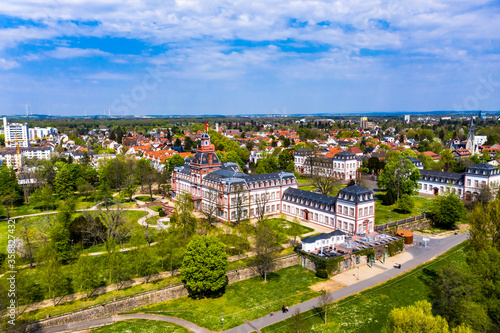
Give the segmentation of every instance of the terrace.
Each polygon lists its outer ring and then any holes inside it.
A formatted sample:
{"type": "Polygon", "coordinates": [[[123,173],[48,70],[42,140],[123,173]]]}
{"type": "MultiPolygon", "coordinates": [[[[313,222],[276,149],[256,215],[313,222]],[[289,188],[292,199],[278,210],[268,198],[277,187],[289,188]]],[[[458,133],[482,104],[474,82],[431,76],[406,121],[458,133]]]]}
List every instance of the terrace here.
{"type": "Polygon", "coordinates": [[[307,253],[318,256],[322,258],[331,258],[350,254],[354,254],[359,251],[366,249],[384,245],[399,240],[400,237],[374,232],[372,232],[367,235],[363,234],[359,234],[345,238],[344,242],[328,246],[319,247],[312,251],[306,251],[307,253]]]}

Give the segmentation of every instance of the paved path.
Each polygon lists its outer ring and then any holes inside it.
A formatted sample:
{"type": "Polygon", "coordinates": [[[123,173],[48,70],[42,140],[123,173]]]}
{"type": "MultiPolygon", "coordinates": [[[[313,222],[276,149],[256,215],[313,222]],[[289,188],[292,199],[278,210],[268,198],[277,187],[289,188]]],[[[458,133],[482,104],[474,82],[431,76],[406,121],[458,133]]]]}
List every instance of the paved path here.
{"type": "MultiPolygon", "coordinates": [[[[447,238],[439,239],[432,239],[427,248],[421,247],[417,245],[421,238],[419,235],[414,235],[415,245],[407,248],[407,251],[414,257],[404,264],[401,269],[389,269],[378,275],[330,293],[331,300],[336,301],[382,283],[394,277],[412,269],[440,255],[466,240],[470,234],[467,232],[459,235],[453,235],[447,238]]],[[[260,318],[226,331],[230,333],[246,333],[254,331],[276,323],[291,317],[297,308],[301,312],[305,312],[313,309],[318,306],[319,298],[316,298],[290,307],[289,312],[285,314],[277,309],[274,315],[260,318]]]]}
{"type": "Polygon", "coordinates": [[[142,319],[160,321],[173,323],[184,327],[194,333],[211,333],[211,331],[196,325],[188,321],[179,318],[152,314],[129,314],[125,315],[120,315],[104,318],[91,320],[83,322],[42,329],[36,332],[49,333],[71,331],[71,332],[88,330],[88,329],[112,324],[121,321],[136,319],[142,319]]]}

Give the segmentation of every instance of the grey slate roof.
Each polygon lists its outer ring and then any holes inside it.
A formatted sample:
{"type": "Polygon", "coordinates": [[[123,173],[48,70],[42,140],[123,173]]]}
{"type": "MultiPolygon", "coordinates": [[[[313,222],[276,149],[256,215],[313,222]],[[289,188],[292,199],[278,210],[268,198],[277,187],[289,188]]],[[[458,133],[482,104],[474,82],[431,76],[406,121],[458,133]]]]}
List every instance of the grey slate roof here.
{"type": "Polygon", "coordinates": [[[371,190],[356,184],[342,189],[340,189],[337,198],[340,200],[348,201],[357,203],[364,202],[375,201],[373,194],[371,190]]]}
{"type": "Polygon", "coordinates": [[[296,204],[311,208],[311,209],[320,210],[331,212],[335,213],[335,206],[337,198],[321,194],[294,188],[288,188],[283,192],[282,199],[285,202],[296,204]]]}
{"type": "Polygon", "coordinates": [[[440,171],[432,170],[420,170],[421,178],[422,180],[427,181],[437,182],[446,184],[450,182],[458,184],[463,184],[465,173],[457,173],[440,171]]]}
{"type": "Polygon", "coordinates": [[[317,241],[318,240],[328,239],[332,237],[333,236],[339,236],[346,235],[344,232],[338,229],[334,231],[326,234],[327,233],[318,234],[320,235],[306,237],[302,239],[302,243],[313,243],[317,241]]]}

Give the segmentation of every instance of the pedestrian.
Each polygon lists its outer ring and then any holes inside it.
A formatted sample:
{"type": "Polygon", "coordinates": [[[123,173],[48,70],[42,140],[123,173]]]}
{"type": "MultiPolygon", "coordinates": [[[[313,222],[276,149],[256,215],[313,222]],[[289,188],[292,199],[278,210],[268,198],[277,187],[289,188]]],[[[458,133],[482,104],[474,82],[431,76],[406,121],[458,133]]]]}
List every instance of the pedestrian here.
{"type": "Polygon", "coordinates": [[[286,314],[289,310],[287,305],[285,308],[285,312],[286,314]]]}
{"type": "Polygon", "coordinates": [[[270,316],[273,316],[273,312],[271,312],[270,316]]]}
{"type": "Polygon", "coordinates": [[[282,306],[282,313],[285,313],[286,311],[284,303],[282,306]]]}

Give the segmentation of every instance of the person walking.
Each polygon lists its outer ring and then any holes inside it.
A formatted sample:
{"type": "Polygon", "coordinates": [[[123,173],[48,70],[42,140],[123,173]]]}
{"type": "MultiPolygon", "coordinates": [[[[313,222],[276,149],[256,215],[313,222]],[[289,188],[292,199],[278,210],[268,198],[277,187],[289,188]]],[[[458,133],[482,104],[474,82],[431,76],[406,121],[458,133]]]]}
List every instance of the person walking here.
{"type": "Polygon", "coordinates": [[[287,305],[285,308],[285,312],[286,314],[289,310],[287,305]]]}
{"type": "Polygon", "coordinates": [[[282,306],[282,313],[285,313],[286,311],[284,303],[282,306]]]}

